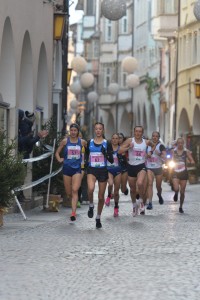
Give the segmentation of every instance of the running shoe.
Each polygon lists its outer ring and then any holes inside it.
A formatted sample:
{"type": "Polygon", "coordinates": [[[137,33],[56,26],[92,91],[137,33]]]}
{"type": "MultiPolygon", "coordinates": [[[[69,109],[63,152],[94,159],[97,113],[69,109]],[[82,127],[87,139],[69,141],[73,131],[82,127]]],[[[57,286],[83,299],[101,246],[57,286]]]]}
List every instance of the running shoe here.
{"type": "Polygon", "coordinates": [[[138,206],[136,205],[134,206],[133,207],[133,217],[137,216],[138,214],[138,206]]]}
{"type": "Polygon", "coordinates": [[[96,228],[98,229],[102,227],[102,225],[100,219],[96,219],[96,228]]]}
{"type": "Polygon", "coordinates": [[[79,200],[77,203],[77,208],[81,208],[81,204],[79,200]]]}
{"type": "Polygon", "coordinates": [[[124,195],[128,195],[128,194],[129,191],[127,187],[124,193],[124,195]]]}
{"type": "Polygon", "coordinates": [[[159,203],[161,206],[164,202],[164,201],[161,195],[157,194],[159,199],[159,203]]]}
{"type": "Polygon", "coordinates": [[[108,196],[105,201],[105,205],[108,206],[110,206],[110,199],[112,199],[108,196]]]}
{"type": "Polygon", "coordinates": [[[88,213],[88,217],[91,218],[93,218],[94,212],[94,205],[93,207],[89,207],[88,213]]]}
{"type": "Polygon", "coordinates": [[[119,208],[114,208],[114,217],[118,217],[119,215],[119,208]]]}
{"type": "Polygon", "coordinates": [[[146,208],[148,210],[152,210],[153,208],[152,202],[149,202],[146,208]]]}
{"type": "Polygon", "coordinates": [[[70,217],[71,221],[75,221],[76,219],[76,212],[72,212],[70,217]]]}
{"type": "Polygon", "coordinates": [[[175,193],[173,198],[176,203],[178,200],[178,193],[175,193]]]}
{"type": "Polygon", "coordinates": [[[179,211],[180,213],[184,213],[183,209],[181,208],[183,207],[179,207],[179,211]]]}
{"type": "Polygon", "coordinates": [[[145,207],[143,201],[140,205],[140,215],[145,215],[145,207]]]}
{"type": "Polygon", "coordinates": [[[136,199],[139,199],[140,197],[140,195],[138,194],[136,194],[136,199]]]}

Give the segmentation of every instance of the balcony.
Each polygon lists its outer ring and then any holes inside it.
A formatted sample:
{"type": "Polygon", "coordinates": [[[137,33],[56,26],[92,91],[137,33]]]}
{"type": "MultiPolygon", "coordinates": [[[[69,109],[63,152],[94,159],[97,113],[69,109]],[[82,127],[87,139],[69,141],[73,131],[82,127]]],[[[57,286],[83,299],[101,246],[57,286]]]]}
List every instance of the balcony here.
{"type": "Polygon", "coordinates": [[[175,36],[175,32],[177,31],[178,25],[178,14],[172,14],[168,15],[161,15],[157,16],[152,19],[152,33],[153,37],[158,36],[166,38],[169,38],[175,36]]]}
{"type": "Polygon", "coordinates": [[[84,16],[83,19],[83,27],[82,38],[83,40],[87,39],[90,39],[91,37],[95,32],[95,17],[93,16],[84,16]]]}
{"type": "Polygon", "coordinates": [[[151,25],[152,31],[152,35],[154,36],[158,36],[166,38],[174,37],[178,26],[178,18],[179,4],[179,0],[155,0],[155,4],[151,25]]]}

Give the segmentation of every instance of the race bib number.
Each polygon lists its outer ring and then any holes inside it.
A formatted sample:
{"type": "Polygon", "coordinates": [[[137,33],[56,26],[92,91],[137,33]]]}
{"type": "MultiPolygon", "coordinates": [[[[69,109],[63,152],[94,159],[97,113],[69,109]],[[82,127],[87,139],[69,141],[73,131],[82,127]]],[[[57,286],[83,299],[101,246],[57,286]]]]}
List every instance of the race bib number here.
{"type": "Polygon", "coordinates": [[[143,160],[145,156],[145,152],[141,150],[137,150],[133,149],[133,154],[136,158],[136,160],[143,160]]]}
{"type": "Polygon", "coordinates": [[[176,171],[174,172],[182,172],[186,169],[185,164],[184,162],[178,162],[176,165],[174,170],[176,171]]]}
{"type": "Polygon", "coordinates": [[[79,159],[80,157],[80,146],[76,145],[78,146],[68,146],[68,150],[67,155],[68,159],[79,159]]]}
{"type": "Polygon", "coordinates": [[[111,164],[108,160],[107,162],[107,166],[112,167],[118,167],[119,165],[119,163],[118,158],[116,154],[113,155],[114,162],[112,163],[111,164]]]}
{"type": "Polygon", "coordinates": [[[104,155],[101,153],[98,152],[94,152],[90,154],[90,163],[92,167],[103,167],[105,166],[105,162],[104,155]]]}

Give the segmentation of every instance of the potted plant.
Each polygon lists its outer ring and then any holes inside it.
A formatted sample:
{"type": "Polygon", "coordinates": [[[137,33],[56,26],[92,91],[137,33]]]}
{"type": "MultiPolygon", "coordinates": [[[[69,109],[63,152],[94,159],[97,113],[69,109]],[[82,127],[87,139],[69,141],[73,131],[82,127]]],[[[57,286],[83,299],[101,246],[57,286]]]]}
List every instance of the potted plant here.
{"type": "Polygon", "coordinates": [[[4,225],[3,224],[3,213],[11,206],[13,202],[14,196],[12,192],[14,188],[19,187],[23,184],[26,174],[26,167],[22,160],[22,156],[18,154],[17,148],[17,144],[16,140],[6,141],[8,140],[5,132],[0,131],[0,180],[1,184],[0,193],[0,226],[4,225]]]}

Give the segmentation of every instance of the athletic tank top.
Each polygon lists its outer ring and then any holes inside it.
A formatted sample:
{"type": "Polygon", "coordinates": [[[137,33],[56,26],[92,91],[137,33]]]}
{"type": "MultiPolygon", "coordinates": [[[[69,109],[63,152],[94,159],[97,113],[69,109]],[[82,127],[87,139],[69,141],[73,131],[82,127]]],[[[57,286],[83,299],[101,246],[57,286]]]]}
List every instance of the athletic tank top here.
{"type": "Polygon", "coordinates": [[[142,139],[142,143],[139,144],[135,142],[134,136],[132,139],[133,148],[132,146],[128,151],[129,162],[128,160],[129,165],[139,165],[145,163],[146,151],[146,143],[145,139],[142,139]]]}
{"type": "Polygon", "coordinates": [[[65,146],[64,153],[64,165],[71,166],[69,167],[76,168],[80,168],[81,166],[82,155],[81,152],[82,145],[81,144],[81,140],[79,137],[77,143],[73,143],[69,140],[71,139],[69,137],[65,146]]]}
{"type": "Polygon", "coordinates": [[[178,172],[182,172],[186,170],[186,164],[187,152],[184,150],[180,156],[177,152],[177,149],[175,148],[174,150],[173,159],[175,163],[174,171],[180,173],[178,172]]]}
{"type": "Polygon", "coordinates": [[[90,140],[89,151],[89,165],[90,167],[101,168],[106,167],[106,163],[107,161],[102,152],[101,151],[102,145],[106,150],[107,148],[107,141],[104,139],[102,143],[97,146],[94,142],[94,139],[92,139],[90,140]]]}
{"type": "MultiPolygon", "coordinates": [[[[146,160],[146,167],[152,169],[157,168],[161,168],[163,163],[161,158],[158,154],[157,155],[154,151],[150,158],[149,156],[146,160]]],[[[155,150],[159,152],[159,154],[161,154],[160,147],[161,143],[158,143],[156,146],[155,150]]],[[[147,153],[151,151],[152,147],[150,146],[148,146],[147,149],[147,153]]]]}
{"type": "Polygon", "coordinates": [[[121,166],[120,166],[117,154],[119,149],[119,145],[118,148],[118,149],[114,151],[113,149],[113,156],[114,162],[112,163],[111,164],[108,160],[107,163],[107,169],[110,170],[114,170],[112,169],[116,170],[121,169],[121,166]]]}

